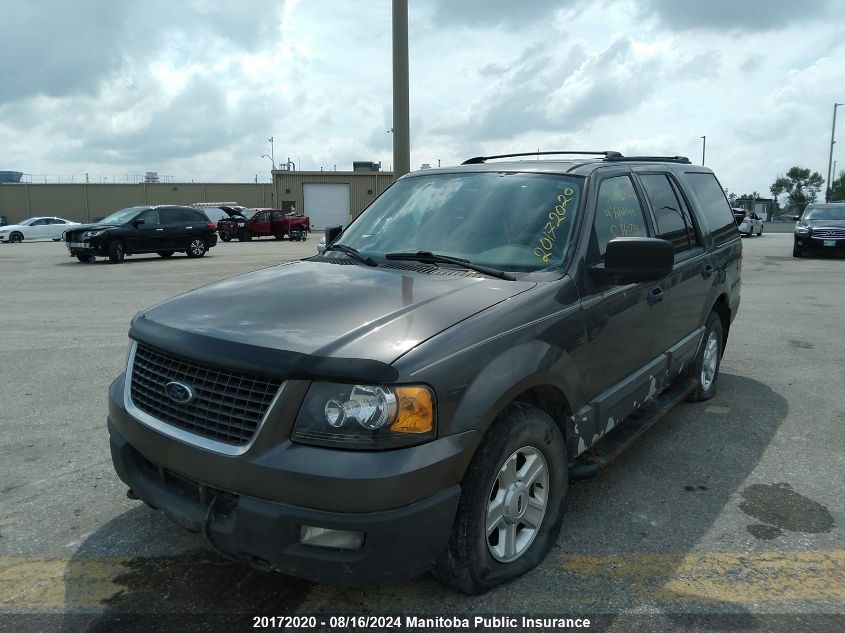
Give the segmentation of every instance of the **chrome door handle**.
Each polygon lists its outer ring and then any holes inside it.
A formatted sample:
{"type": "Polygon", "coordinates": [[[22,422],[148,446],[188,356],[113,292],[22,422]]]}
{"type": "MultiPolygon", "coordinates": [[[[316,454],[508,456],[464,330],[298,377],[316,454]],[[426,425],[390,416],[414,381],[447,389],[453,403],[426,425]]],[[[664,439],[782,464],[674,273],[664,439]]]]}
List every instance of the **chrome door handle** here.
{"type": "Polygon", "coordinates": [[[165,229],[161,228],[158,228],[154,230],[158,231],[162,231],[165,229]]]}

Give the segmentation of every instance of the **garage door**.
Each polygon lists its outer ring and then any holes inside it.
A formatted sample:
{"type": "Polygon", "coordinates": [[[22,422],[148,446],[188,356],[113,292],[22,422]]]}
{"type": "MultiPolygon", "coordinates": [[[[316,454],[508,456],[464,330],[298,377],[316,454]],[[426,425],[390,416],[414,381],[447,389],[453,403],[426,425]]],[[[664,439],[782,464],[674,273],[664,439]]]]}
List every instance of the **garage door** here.
{"type": "Polygon", "coordinates": [[[330,226],[341,225],[345,226],[349,223],[350,207],[350,184],[341,184],[307,183],[303,185],[304,203],[304,212],[310,219],[312,229],[322,230],[330,226]]]}

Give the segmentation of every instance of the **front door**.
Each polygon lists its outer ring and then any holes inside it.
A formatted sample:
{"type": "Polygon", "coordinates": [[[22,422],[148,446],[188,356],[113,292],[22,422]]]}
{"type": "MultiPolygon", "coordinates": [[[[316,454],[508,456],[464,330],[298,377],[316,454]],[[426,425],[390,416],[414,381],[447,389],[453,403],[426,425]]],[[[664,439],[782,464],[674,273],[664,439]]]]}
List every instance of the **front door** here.
{"type": "Polygon", "coordinates": [[[283,212],[279,210],[274,210],[270,212],[270,218],[272,233],[275,236],[282,236],[286,234],[287,230],[285,218],[283,212]]]}
{"type": "Polygon", "coordinates": [[[148,252],[162,249],[159,245],[162,241],[162,237],[163,229],[160,224],[158,209],[147,209],[137,215],[127,228],[129,229],[128,244],[131,252],[148,252]],[[137,220],[143,220],[143,223],[138,224],[137,220]]]}
{"type": "Polygon", "coordinates": [[[270,211],[259,211],[251,220],[249,224],[249,229],[254,235],[261,236],[271,235],[271,230],[270,211]]]}
{"type": "MultiPolygon", "coordinates": [[[[591,403],[595,425],[593,442],[608,431],[634,408],[643,402],[643,393],[648,391],[650,379],[658,369],[659,361],[652,363],[659,356],[653,332],[660,325],[654,309],[660,302],[660,284],[652,282],[610,285],[599,282],[587,273],[582,277],[580,289],[589,356],[591,403]]],[[[618,237],[653,236],[653,230],[629,173],[620,169],[608,172],[598,184],[587,259],[588,267],[603,263],[608,241],[618,237]]]]}

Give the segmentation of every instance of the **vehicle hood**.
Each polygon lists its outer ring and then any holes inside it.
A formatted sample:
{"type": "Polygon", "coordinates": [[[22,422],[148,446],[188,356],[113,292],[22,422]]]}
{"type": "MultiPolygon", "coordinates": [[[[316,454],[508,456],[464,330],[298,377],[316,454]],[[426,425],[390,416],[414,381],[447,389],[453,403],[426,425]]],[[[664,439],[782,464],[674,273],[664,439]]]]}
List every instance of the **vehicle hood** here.
{"type": "Polygon", "coordinates": [[[10,230],[20,229],[24,229],[29,228],[29,225],[28,225],[7,224],[7,225],[0,226],[0,232],[10,230]]]}
{"type": "Polygon", "coordinates": [[[234,209],[221,207],[221,210],[227,214],[229,218],[236,219],[241,218],[246,219],[244,215],[241,211],[234,209]]]}
{"type": "Polygon", "coordinates": [[[72,226],[72,227],[65,230],[66,233],[73,232],[83,232],[91,230],[101,230],[108,229],[117,228],[121,225],[107,224],[77,224],[72,226]]]}
{"type": "Polygon", "coordinates": [[[800,223],[807,225],[814,229],[823,228],[845,228],[845,220],[836,220],[814,219],[807,220],[801,220],[800,223]]]}
{"type": "Polygon", "coordinates": [[[290,262],[211,284],[175,297],[144,312],[140,324],[134,321],[132,336],[143,338],[143,331],[157,324],[167,331],[195,335],[274,350],[327,358],[366,359],[388,364],[422,342],[468,317],[533,287],[535,282],[505,281],[487,277],[426,273],[387,267],[368,267],[341,260],[342,264],[307,261],[290,262]]]}

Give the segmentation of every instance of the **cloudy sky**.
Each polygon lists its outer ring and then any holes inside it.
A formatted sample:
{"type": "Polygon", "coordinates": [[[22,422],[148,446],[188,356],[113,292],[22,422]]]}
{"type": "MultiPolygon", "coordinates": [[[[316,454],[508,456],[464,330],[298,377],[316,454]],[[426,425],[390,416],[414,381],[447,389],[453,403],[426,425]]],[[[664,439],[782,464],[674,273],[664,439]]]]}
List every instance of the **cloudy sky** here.
{"type": "MultiPolygon", "coordinates": [[[[702,134],[707,136],[706,161],[731,191],[765,193],[776,176],[796,163],[826,173],[833,102],[845,102],[845,0],[410,0],[411,164],[453,164],[475,154],[558,149],[613,149],[628,154],[682,154],[700,162],[702,134]]],[[[3,0],[0,28],[0,167],[54,179],[84,175],[118,177],[154,170],[181,180],[228,181],[269,180],[268,137],[274,136],[277,163],[289,157],[303,169],[350,169],[352,160],[381,160],[386,169],[392,164],[390,0],[3,0]]],[[[845,108],[841,108],[838,161],[845,166],[845,108]]]]}

